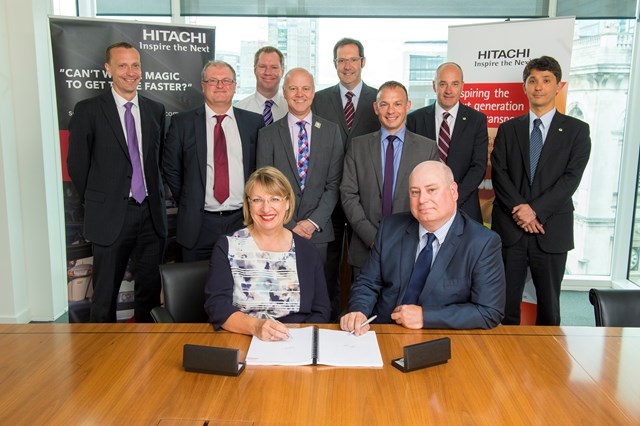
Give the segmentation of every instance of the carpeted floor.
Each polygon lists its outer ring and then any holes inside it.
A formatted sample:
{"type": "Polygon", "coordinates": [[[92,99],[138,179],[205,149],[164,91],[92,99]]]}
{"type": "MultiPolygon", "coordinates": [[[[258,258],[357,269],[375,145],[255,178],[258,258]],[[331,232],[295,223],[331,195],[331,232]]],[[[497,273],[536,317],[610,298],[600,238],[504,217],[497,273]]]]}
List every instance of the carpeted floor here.
{"type": "Polygon", "coordinates": [[[589,303],[588,292],[584,291],[561,291],[560,303],[561,307],[561,325],[568,326],[595,326],[595,320],[593,306],[589,303]]]}

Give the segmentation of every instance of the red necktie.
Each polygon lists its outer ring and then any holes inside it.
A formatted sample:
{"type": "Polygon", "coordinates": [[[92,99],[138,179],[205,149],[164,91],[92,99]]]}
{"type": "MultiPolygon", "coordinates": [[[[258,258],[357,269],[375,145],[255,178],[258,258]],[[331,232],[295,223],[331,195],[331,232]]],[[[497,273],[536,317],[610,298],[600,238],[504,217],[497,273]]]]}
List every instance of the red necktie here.
{"type": "Polygon", "coordinates": [[[226,138],[223,130],[221,124],[226,115],[215,115],[216,121],[214,129],[214,198],[222,205],[229,196],[229,177],[226,138]]]}
{"type": "Polygon", "coordinates": [[[355,111],[354,105],[352,101],[352,97],[355,95],[350,91],[346,93],[347,101],[344,110],[346,123],[348,128],[351,129],[353,123],[355,111]]]}
{"type": "Polygon", "coordinates": [[[450,143],[450,129],[448,125],[447,120],[450,115],[448,112],[443,112],[443,120],[440,129],[438,139],[438,147],[440,159],[442,162],[446,164],[450,143]]]}

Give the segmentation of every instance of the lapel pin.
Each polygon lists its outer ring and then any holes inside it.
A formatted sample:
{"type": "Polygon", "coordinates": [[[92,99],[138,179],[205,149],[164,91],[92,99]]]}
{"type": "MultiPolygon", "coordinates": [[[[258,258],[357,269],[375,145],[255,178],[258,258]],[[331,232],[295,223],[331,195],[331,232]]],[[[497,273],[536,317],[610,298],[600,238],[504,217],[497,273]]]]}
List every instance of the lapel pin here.
{"type": "Polygon", "coordinates": [[[318,128],[319,130],[321,127],[321,123],[317,121],[316,121],[314,125],[314,127],[318,128]]]}
{"type": "Polygon", "coordinates": [[[462,117],[462,119],[464,122],[467,118],[466,117],[462,117]]]}
{"type": "Polygon", "coordinates": [[[558,131],[561,132],[564,130],[561,128],[559,128],[558,131]]]}

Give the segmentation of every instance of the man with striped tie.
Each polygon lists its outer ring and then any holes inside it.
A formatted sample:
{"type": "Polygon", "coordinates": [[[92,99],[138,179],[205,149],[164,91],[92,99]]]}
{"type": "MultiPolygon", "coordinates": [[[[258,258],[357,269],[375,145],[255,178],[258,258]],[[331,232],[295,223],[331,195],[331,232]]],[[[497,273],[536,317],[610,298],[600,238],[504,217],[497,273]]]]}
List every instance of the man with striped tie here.
{"type": "Polygon", "coordinates": [[[256,79],[256,91],[234,105],[238,108],[261,114],[266,126],[284,117],[287,113],[287,105],[279,90],[280,82],[284,74],[284,56],[277,48],[270,46],[264,46],[255,52],[254,61],[254,72],[256,79]]]}
{"type": "Polygon", "coordinates": [[[407,116],[407,128],[411,131],[437,141],[440,160],[452,169],[459,193],[458,207],[478,222],[483,223],[478,194],[478,187],[485,176],[488,158],[488,136],[486,115],[459,102],[464,84],[462,70],[458,64],[446,61],[437,68],[433,88],[437,97],[437,103],[418,109],[407,116]]]}
{"type": "Polygon", "coordinates": [[[295,195],[295,209],[292,221],[285,226],[314,244],[326,263],[327,244],[335,239],[330,216],[338,200],[339,185],[342,174],[344,154],[339,130],[337,125],[311,112],[311,106],[315,93],[313,77],[306,69],[294,68],[287,73],[284,79],[283,93],[288,105],[288,114],[271,125],[263,128],[259,131],[256,159],[257,167],[270,166],[276,167],[287,177],[293,188],[295,195]]]}

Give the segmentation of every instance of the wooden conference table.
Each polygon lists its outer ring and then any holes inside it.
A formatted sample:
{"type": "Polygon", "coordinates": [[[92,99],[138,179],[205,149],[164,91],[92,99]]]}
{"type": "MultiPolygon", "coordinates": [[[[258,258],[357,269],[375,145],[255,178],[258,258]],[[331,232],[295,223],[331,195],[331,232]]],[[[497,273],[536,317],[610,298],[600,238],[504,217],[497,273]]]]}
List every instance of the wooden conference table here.
{"type": "Polygon", "coordinates": [[[283,367],[249,366],[238,378],[186,372],[182,369],[182,348],[185,343],[238,348],[244,360],[251,337],[215,331],[208,324],[32,324],[28,325],[0,325],[0,425],[204,425],[269,425],[411,425],[442,424],[611,425],[640,424],[640,329],[575,327],[501,327],[488,331],[407,330],[395,325],[374,325],[385,366],[381,369],[353,369],[326,367],[283,367]],[[403,346],[445,336],[451,337],[452,357],[448,364],[404,374],[391,366],[390,360],[401,356],[403,346]]]}

